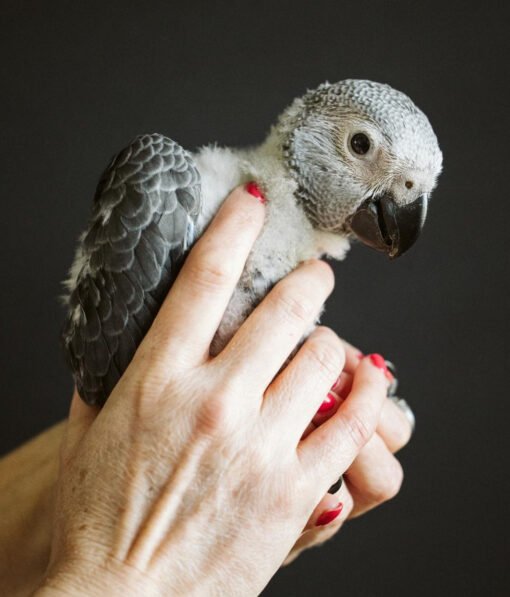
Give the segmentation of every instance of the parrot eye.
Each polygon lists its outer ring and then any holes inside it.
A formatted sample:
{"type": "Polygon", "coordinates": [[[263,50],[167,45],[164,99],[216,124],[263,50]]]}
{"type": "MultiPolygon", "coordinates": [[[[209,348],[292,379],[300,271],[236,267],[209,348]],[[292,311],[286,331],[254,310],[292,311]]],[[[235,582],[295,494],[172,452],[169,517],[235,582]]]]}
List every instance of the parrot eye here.
{"type": "Polygon", "coordinates": [[[356,133],[351,139],[350,144],[352,149],[356,154],[361,155],[365,155],[369,151],[370,147],[370,141],[367,135],[363,133],[356,133]]]}

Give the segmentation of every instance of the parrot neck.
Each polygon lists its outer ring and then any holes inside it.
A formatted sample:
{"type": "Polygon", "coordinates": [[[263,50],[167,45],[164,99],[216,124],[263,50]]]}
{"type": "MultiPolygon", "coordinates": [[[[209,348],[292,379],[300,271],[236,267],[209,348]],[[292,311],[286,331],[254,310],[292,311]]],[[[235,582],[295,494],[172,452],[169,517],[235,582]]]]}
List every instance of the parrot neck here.
{"type": "Polygon", "coordinates": [[[274,171],[274,175],[268,178],[267,189],[278,188],[282,186],[280,181],[285,181],[286,191],[277,208],[284,213],[291,205],[297,207],[306,221],[306,228],[311,230],[311,246],[307,251],[307,255],[303,259],[319,257],[325,255],[339,260],[343,259],[350,246],[349,234],[341,232],[337,229],[329,231],[319,224],[311,207],[316,202],[316,198],[299,184],[289,156],[289,148],[279,127],[273,127],[264,143],[253,151],[258,160],[269,165],[268,170],[274,171]]]}
{"type": "Polygon", "coordinates": [[[275,146],[270,143],[248,150],[238,150],[213,146],[204,147],[193,157],[201,176],[202,208],[197,224],[197,236],[203,231],[232,189],[251,180],[256,180],[261,186],[267,198],[265,224],[250,253],[238,286],[230,302],[229,315],[220,326],[213,348],[214,355],[227,343],[249,313],[275,283],[295,268],[301,261],[326,255],[342,260],[350,246],[348,240],[339,235],[323,232],[313,227],[295,193],[297,186],[285,167],[275,146]]]}
{"type": "Polygon", "coordinates": [[[337,232],[332,233],[319,228],[310,216],[298,184],[285,161],[281,141],[274,128],[263,144],[246,152],[244,156],[245,180],[254,179],[261,183],[268,196],[267,208],[268,212],[267,221],[262,236],[266,235],[274,245],[275,252],[288,255],[289,271],[301,261],[312,258],[318,258],[325,255],[340,260],[344,258],[350,246],[348,236],[337,232]]]}
{"type": "Polygon", "coordinates": [[[349,247],[349,242],[345,236],[322,231],[313,226],[296,194],[297,184],[282,160],[281,148],[274,138],[269,137],[263,144],[257,147],[243,150],[210,146],[203,148],[193,157],[201,176],[202,190],[202,210],[197,223],[197,235],[204,230],[229,192],[238,185],[254,180],[261,186],[267,198],[265,225],[254,246],[246,267],[247,280],[264,279],[260,292],[287,274],[303,260],[327,255],[337,259],[343,259],[349,247]]]}

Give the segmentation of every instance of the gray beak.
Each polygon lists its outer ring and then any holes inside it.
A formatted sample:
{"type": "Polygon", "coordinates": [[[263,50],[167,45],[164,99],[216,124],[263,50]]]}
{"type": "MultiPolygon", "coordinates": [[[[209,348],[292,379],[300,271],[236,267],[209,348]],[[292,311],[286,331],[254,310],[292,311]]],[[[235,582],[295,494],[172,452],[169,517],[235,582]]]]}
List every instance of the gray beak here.
{"type": "Polygon", "coordinates": [[[411,203],[404,206],[398,206],[390,195],[386,194],[382,196],[369,198],[360,206],[351,218],[350,225],[352,232],[365,244],[377,250],[387,253],[390,258],[398,257],[407,251],[415,242],[419,236],[424,224],[427,212],[428,200],[427,195],[423,195],[411,203]]]}

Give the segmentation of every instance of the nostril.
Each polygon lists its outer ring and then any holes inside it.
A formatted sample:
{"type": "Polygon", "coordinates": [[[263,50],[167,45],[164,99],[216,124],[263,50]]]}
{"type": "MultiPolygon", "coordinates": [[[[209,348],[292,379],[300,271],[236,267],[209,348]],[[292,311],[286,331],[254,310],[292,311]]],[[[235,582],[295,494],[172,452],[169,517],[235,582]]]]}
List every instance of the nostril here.
{"type": "Polygon", "coordinates": [[[405,185],[407,189],[411,189],[413,186],[413,182],[408,180],[408,181],[405,182],[405,185]]]}

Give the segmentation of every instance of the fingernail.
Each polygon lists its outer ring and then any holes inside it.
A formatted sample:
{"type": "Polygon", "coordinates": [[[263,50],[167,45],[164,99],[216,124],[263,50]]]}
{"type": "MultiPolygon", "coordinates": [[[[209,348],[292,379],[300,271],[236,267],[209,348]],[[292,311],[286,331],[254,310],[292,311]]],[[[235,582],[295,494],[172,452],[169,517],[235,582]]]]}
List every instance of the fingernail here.
{"type": "Polygon", "coordinates": [[[343,504],[339,503],[336,508],[323,512],[318,518],[316,522],[316,526],[323,526],[331,522],[338,517],[341,512],[343,508],[343,504]]]}
{"type": "Polygon", "coordinates": [[[378,368],[382,370],[387,378],[391,381],[393,380],[393,376],[387,367],[384,357],[377,353],[369,354],[370,361],[378,368]]]}
{"type": "Polygon", "coordinates": [[[246,191],[256,198],[264,205],[267,201],[264,195],[257,184],[253,181],[249,181],[245,186],[246,191]]]}
{"type": "Polygon", "coordinates": [[[395,396],[388,397],[398,406],[407,418],[410,424],[412,432],[414,432],[416,424],[416,419],[414,413],[409,405],[405,399],[399,398],[395,396]]]}
{"type": "Polygon", "coordinates": [[[318,412],[323,413],[328,411],[332,409],[335,405],[337,401],[337,397],[336,396],[333,392],[329,392],[326,398],[320,406],[318,410],[318,412]]]}
{"type": "Polygon", "coordinates": [[[335,483],[329,488],[328,492],[329,494],[333,494],[337,493],[342,486],[343,482],[343,476],[340,476],[336,483],[335,483]]]}
{"type": "Polygon", "coordinates": [[[358,352],[356,356],[360,361],[365,356],[362,352],[358,352]]]}

